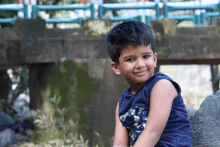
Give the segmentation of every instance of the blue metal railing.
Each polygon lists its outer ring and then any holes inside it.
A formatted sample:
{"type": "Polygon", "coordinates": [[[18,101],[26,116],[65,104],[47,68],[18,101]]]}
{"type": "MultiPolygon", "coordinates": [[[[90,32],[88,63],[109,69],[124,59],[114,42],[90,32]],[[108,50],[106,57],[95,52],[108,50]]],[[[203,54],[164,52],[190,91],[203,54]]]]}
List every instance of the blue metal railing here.
{"type": "MultiPolygon", "coordinates": [[[[15,4],[3,4],[5,5],[0,5],[0,11],[15,11],[19,12],[17,11],[22,11],[24,14],[24,18],[28,18],[28,5],[23,5],[23,6],[15,4]]],[[[0,24],[5,23],[10,23],[14,25],[16,24],[16,20],[20,18],[1,18],[0,20],[0,24]]]]}
{"type": "Polygon", "coordinates": [[[220,6],[219,8],[220,2],[216,4],[200,5],[172,5],[172,3],[165,3],[163,6],[163,10],[164,18],[170,19],[181,20],[186,20],[195,21],[197,25],[200,25],[200,21],[203,25],[205,22],[205,17],[211,17],[220,16],[220,6]],[[206,14],[207,13],[203,13],[200,15],[194,14],[194,15],[172,16],[168,16],[168,12],[180,10],[202,10],[202,9],[219,11],[219,13],[210,13],[210,12],[206,14]]]}
{"type": "MultiPolygon", "coordinates": [[[[94,4],[84,5],[75,4],[71,5],[33,5],[32,8],[32,19],[36,19],[37,15],[38,10],[39,11],[43,11],[48,10],[48,11],[55,10],[77,10],[75,9],[82,10],[90,10],[91,12],[91,17],[88,19],[94,19],[95,17],[95,11],[94,4]]],[[[81,24],[83,19],[85,18],[82,17],[80,17],[76,19],[67,18],[59,19],[46,19],[45,21],[48,23],[76,23],[81,24]]]]}
{"type": "MultiPolygon", "coordinates": [[[[146,17],[145,18],[145,23],[149,24],[151,20],[158,19],[166,19],[183,20],[187,20],[194,21],[198,25],[205,24],[205,17],[220,17],[220,1],[219,3],[203,5],[197,5],[192,2],[181,2],[171,3],[171,2],[163,4],[159,3],[148,2],[143,4],[137,3],[127,3],[105,4],[100,4],[97,9],[98,9],[98,18],[103,19],[111,19],[112,22],[133,20],[136,21],[142,21],[142,16],[146,17]],[[127,9],[150,10],[155,10],[155,15],[144,14],[138,14],[137,16],[127,17],[103,17],[104,12],[110,10],[129,10],[127,9]],[[216,11],[214,12],[202,12],[201,14],[185,15],[169,15],[169,11],[170,12],[181,10],[201,10],[203,9],[216,11]],[[163,15],[160,15],[160,9],[163,9],[163,15]]],[[[75,23],[82,24],[82,19],[96,19],[95,14],[95,4],[78,5],[80,4],[74,4],[70,5],[32,5],[31,19],[37,19],[37,12],[41,11],[70,10],[89,10],[92,16],[84,18],[84,16],[81,16],[75,19],[70,18],[54,19],[56,18],[45,19],[46,23],[75,23]]],[[[24,14],[24,18],[28,18],[28,14],[29,8],[27,4],[23,5],[12,4],[8,5],[0,5],[0,11],[7,11],[5,10],[14,11],[22,11],[24,14]]],[[[15,24],[18,18],[3,18],[5,19],[0,19],[0,23],[8,23],[15,24]]]]}
{"type": "Polygon", "coordinates": [[[99,5],[99,18],[107,19],[111,19],[113,22],[118,21],[133,20],[138,21],[142,21],[142,17],[139,13],[139,15],[135,17],[114,17],[110,18],[106,17],[103,17],[103,12],[109,10],[114,10],[131,9],[152,9],[156,11],[156,15],[154,16],[146,16],[146,18],[148,22],[152,19],[155,18],[159,18],[160,16],[160,11],[159,4],[157,3],[151,3],[147,5],[140,5],[137,3],[123,3],[125,4],[121,3],[117,3],[119,4],[103,4],[99,5]]]}

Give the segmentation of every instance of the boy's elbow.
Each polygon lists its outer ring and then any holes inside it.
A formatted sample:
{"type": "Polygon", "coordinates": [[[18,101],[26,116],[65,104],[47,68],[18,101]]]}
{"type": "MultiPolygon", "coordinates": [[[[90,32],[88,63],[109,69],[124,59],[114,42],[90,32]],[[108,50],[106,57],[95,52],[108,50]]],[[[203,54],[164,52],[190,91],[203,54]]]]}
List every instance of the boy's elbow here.
{"type": "Polygon", "coordinates": [[[115,146],[113,143],[113,147],[130,147],[127,145],[120,145],[116,144],[115,146]]]}
{"type": "Polygon", "coordinates": [[[150,133],[151,135],[151,137],[154,143],[156,144],[159,140],[161,136],[161,132],[159,131],[155,131],[150,133]]]}
{"type": "Polygon", "coordinates": [[[158,141],[162,133],[160,130],[153,130],[155,131],[150,131],[149,134],[151,134],[154,139],[155,137],[156,141],[158,138],[158,141]]]}
{"type": "Polygon", "coordinates": [[[119,141],[114,141],[113,146],[114,147],[129,147],[129,144],[125,142],[119,141]]]}

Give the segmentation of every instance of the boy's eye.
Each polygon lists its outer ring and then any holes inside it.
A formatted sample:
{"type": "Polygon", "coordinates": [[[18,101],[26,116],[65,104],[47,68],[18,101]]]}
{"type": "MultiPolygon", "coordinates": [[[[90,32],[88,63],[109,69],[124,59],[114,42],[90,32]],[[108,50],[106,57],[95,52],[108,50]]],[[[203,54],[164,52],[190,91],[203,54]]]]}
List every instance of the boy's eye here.
{"type": "Polygon", "coordinates": [[[130,58],[128,59],[126,60],[128,61],[134,61],[134,58],[130,58]]]}
{"type": "Polygon", "coordinates": [[[142,58],[149,58],[151,56],[148,55],[146,55],[142,58]]]}

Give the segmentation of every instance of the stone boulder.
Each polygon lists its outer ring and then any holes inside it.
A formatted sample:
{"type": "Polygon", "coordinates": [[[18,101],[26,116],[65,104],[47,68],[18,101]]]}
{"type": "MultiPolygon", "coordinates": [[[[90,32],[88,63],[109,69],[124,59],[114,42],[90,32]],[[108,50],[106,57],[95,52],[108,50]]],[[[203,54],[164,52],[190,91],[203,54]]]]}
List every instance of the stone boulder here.
{"type": "Polygon", "coordinates": [[[189,119],[194,116],[194,115],[197,110],[198,109],[196,109],[191,106],[186,106],[186,109],[188,113],[188,119],[189,119]]]}
{"type": "Polygon", "coordinates": [[[31,128],[32,131],[35,127],[34,124],[23,115],[18,113],[18,115],[16,116],[19,121],[21,121],[20,124],[17,124],[17,121],[13,120],[10,116],[2,112],[0,112],[0,147],[5,147],[9,145],[15,144],[17,145],[15,146],[20,145],[24,142],[22,141],[28,141],[30,140],[30,136],[28,136],[28,133],[31,128]]]}
{"type": "Polygon", "coordinates": [[[15,121],[9,116],[2,112],[0,112],[0,125],[5,125],[6,124],[11,125],[15,124],[15,121]]]}
{"type": "Polygon", "coordinates": [[[0,147],[6,147],[7,145],[15,143],[17,139],[16,136],[15,132],[13,130],[9,129],[6,129],[0,132],[0,147]]]}
{"type": "Polygon", "coordinates": [[[196,112],[194,116],[190,118],[191,125],[190,129],[192,142],[192,147],[215,147],[220,146],[220,90],[218,90],[215,94],[207,97],[205,99],[202,103],[200,107],[196,112]]]}

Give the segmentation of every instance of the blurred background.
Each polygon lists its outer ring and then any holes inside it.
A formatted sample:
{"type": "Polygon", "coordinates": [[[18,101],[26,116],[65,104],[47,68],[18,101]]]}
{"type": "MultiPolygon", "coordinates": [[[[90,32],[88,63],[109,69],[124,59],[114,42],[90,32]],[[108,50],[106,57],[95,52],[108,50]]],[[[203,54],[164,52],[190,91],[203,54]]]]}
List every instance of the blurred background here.
{"type": "Polygon", "coordinates": [[[189,113],[195,113],[206,97],[212,95],[219,89],[220,73],[220,52],[218,40],[220,32],[220,2],[216,0],[187,1],[177,0],[166,0],[162,1],[156,0],[90,0],[1,0],[0,5],[0,58],[0,146],[71,146],[112,146],[114,131],[114,115],[115,107],[120,96],[128,85],[122,76],[117,77],[110,69],[110,60],[106,52],[103,40],[106,34],[112,27],[121,22],[130,20],[141,21],[151,26],[157,39],[157,46],[159,57],[156,72],[162,72],[168,75],[180,85],[184,102],[189,113]],[[188,40],[178,40],[182,44],[176,44],[171,38],[192,37],[188,40]],[[199,43],[204,44],[198,47],[199,43]],[[193,38],[201,39],[199,41],[193,38]]]}

